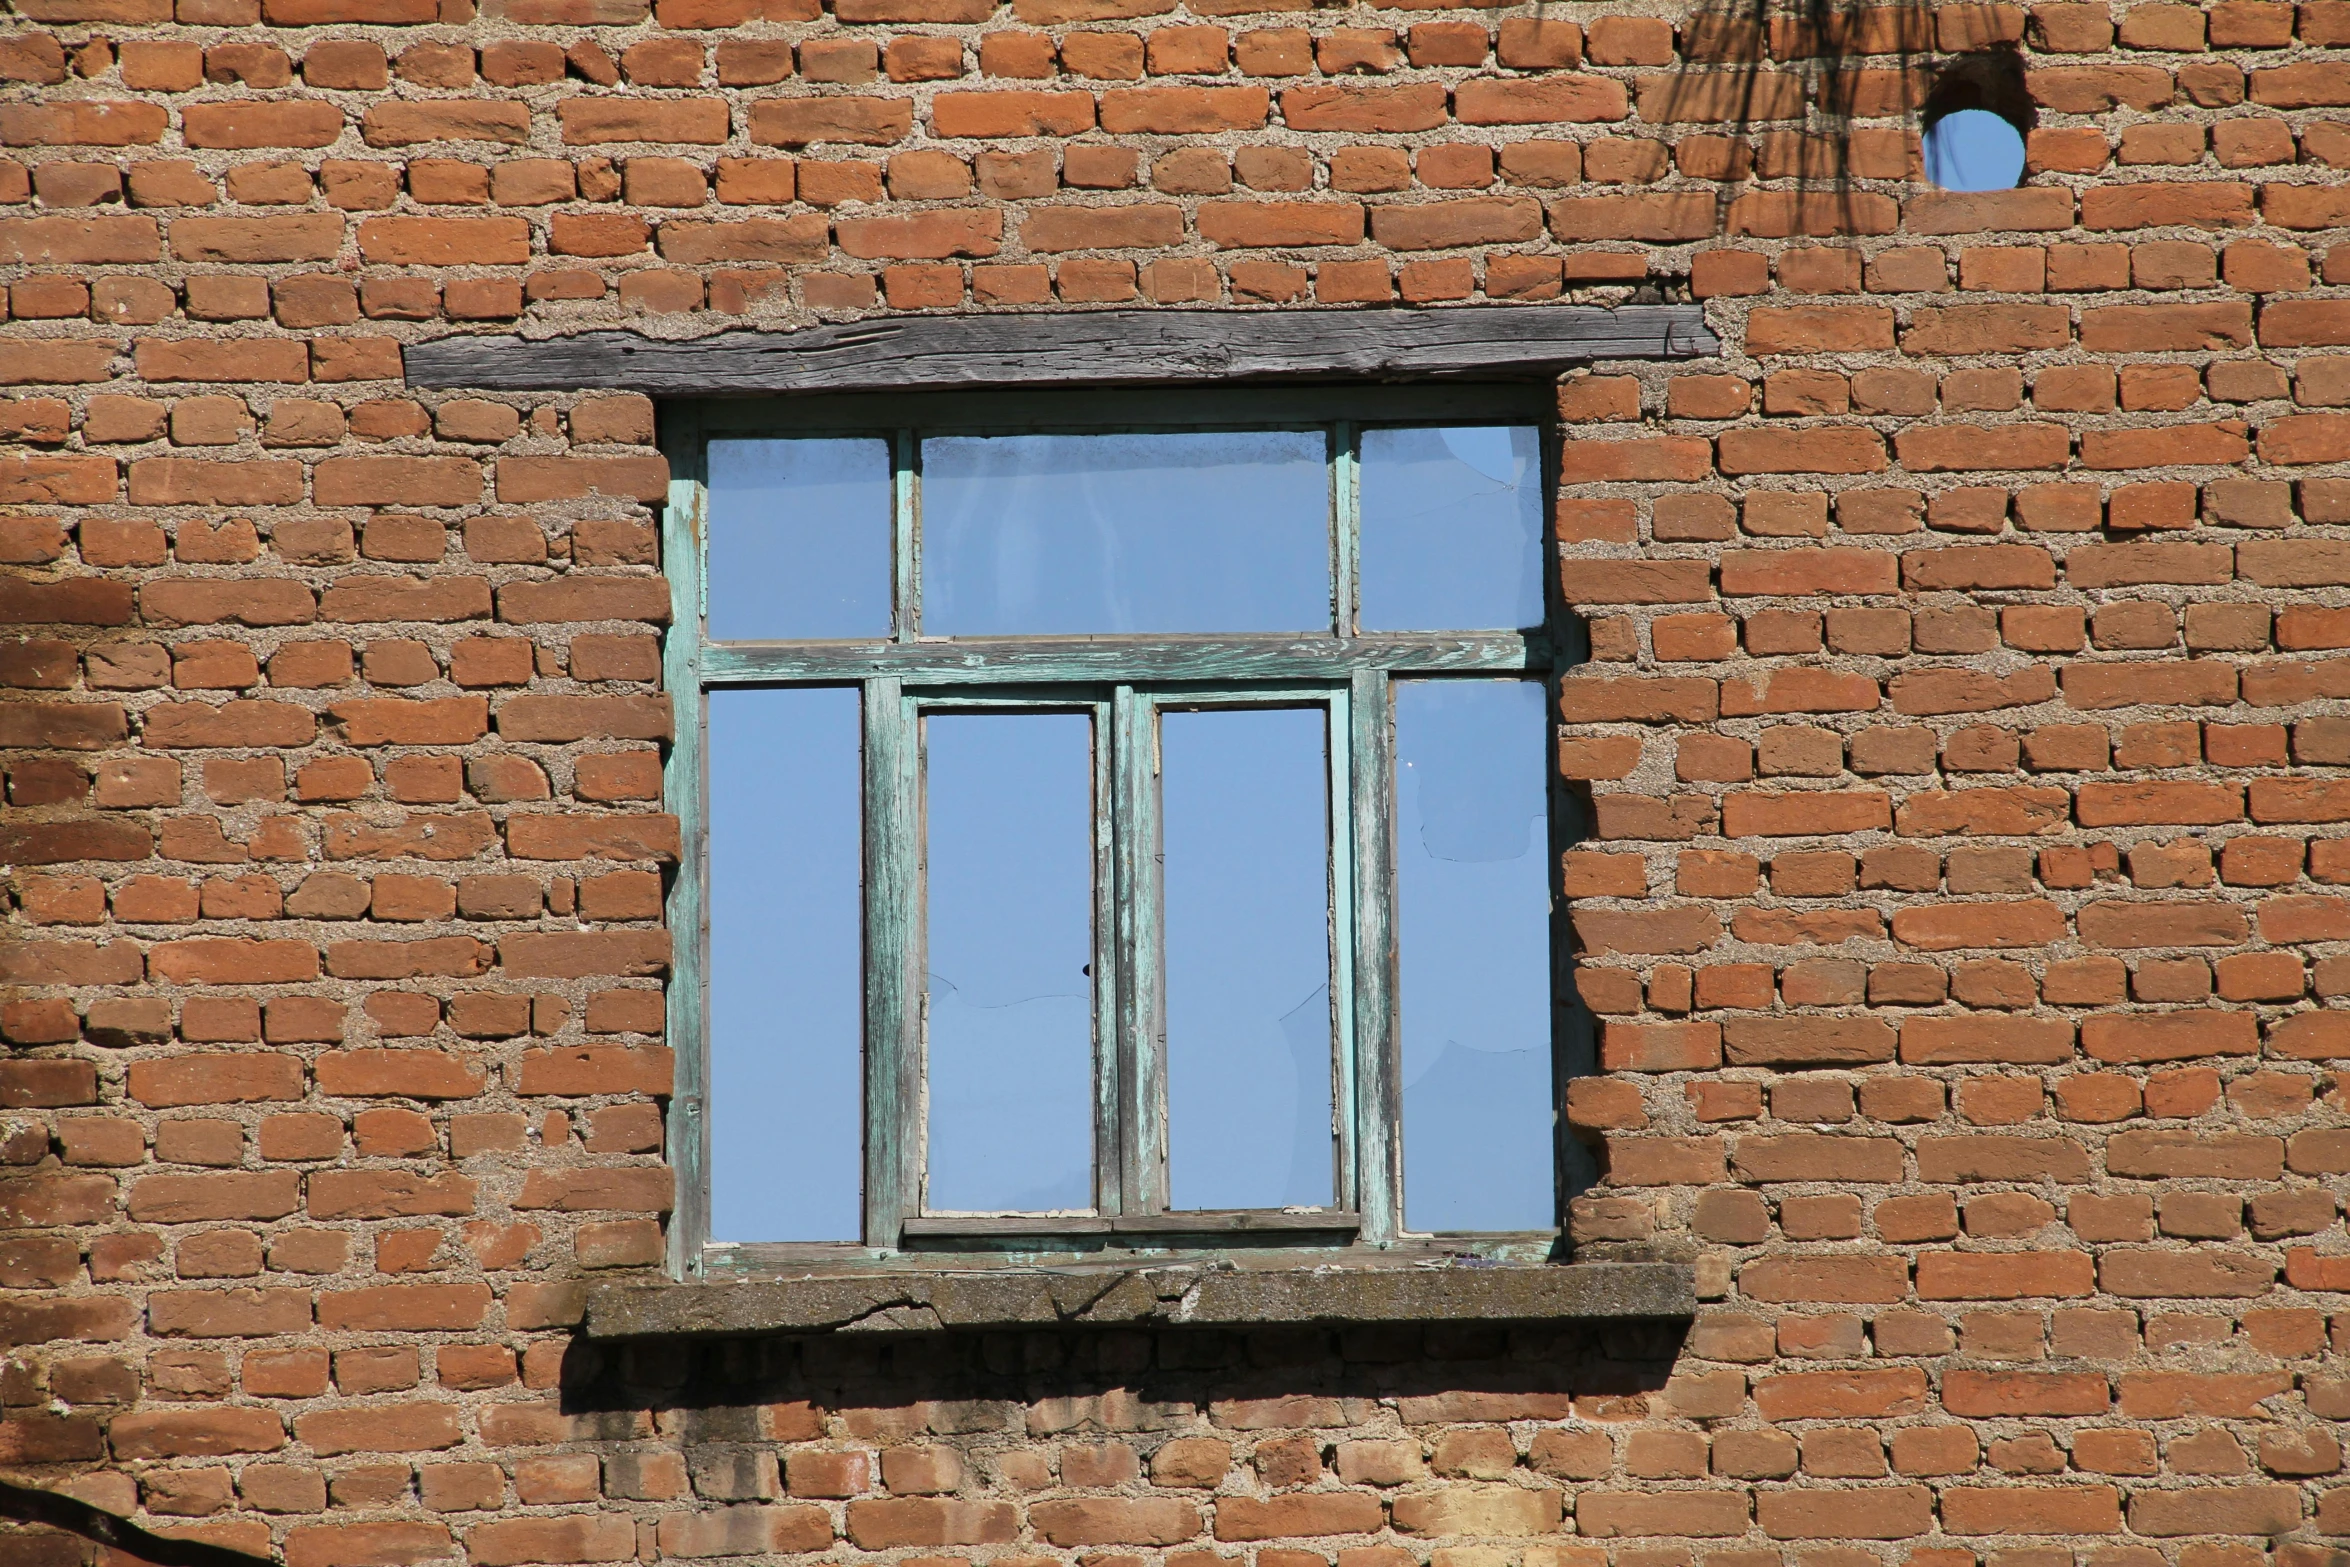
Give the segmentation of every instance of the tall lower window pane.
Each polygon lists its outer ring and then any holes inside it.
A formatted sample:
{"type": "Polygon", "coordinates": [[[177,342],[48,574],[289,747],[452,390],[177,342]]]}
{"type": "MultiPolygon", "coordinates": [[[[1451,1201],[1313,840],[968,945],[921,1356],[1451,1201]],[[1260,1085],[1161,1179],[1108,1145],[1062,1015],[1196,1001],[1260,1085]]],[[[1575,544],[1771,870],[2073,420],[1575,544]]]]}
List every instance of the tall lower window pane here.
{"type": "Polygon", "coordinates": [[[1084,1211],[1092,1206],[1093,962],[1092,739],[1090,718],[1081,714],[932,714],[925,719],[928,1148],[926,1206],[932,1212],[1084,1211]]]}
{"type": "Polygon", "coordinates": [[[723,1241],[857,1241],[861,1231],[862,1002],[859,694],[854,689],[740,689],[709,693],[709,1119],[712,1238],[723,1241]]]}
{"type": "Polygon", "coordinates": [[[1534,681],[1400,681],[1395,686],[1397,866],[1406,1227],[1423,1231],[1543,1229],[1555,1223],[1550,920],[1547,825],[1547,718],[1543,687],[1534,681]]]}
{"type": "Polygon", "coordinates": [[[1329,1205],[1333,1187],[1332,1079],[1326,715],[1319,709],[1165,713],[1160,720],[1170,1193],[1177,1210],[1329,1205]]]}

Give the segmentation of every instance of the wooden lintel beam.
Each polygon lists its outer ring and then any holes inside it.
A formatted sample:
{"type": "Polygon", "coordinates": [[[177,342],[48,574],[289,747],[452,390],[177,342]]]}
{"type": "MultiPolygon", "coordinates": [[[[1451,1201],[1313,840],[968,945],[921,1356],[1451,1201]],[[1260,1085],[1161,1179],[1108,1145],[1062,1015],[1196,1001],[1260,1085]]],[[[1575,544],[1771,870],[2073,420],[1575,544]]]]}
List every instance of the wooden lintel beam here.
{"type": "Polygon", "coordinates": [[[889,317],[787,332],[739,331],[669,342],[618,330],[536,340],[507,336],[455,336],[404,348],[406,377],[417,388],[508,390],[626,389],[662,396],[713,396],[1029,386],[1084,386],[1320,379],[1408,380],[1529,376],[1592,360],[1675,359],[1717,354],[1721,349],[1697,305],[1483,305],[1422,310],[1194,311],[1128,310],[1067,313],[889,317]]]}

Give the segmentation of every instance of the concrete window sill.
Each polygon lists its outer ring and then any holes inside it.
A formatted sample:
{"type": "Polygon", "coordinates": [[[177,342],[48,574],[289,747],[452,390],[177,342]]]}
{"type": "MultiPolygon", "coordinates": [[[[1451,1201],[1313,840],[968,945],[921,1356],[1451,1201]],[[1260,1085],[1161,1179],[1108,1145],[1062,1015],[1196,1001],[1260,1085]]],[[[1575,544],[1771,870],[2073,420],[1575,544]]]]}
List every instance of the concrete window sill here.
{"type": "Polygon", "coordinates": [[[842,1332],[909,1333],[1060,1326],[1233,1327],[1326,1323],[1687,1319],[1696,1311],[1694,1268],[1678,1262],[1545,1264],[1364,1264],[1248,1268],[1198,1263],[986,1270],[901,1268],[748,1282],[700,1282],[601,1286],[587,1297],[585,1333],[596,1339],[842,1332]]]}

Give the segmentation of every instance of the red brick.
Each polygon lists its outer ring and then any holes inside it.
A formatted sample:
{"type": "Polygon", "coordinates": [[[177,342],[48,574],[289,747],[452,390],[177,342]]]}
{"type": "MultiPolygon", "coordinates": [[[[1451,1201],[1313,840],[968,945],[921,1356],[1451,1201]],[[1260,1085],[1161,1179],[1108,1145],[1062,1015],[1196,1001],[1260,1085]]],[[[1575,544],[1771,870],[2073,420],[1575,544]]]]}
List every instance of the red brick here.
{"type": "Polygon", "coordinates": [[[1901,1059],[1928,1066],[1968,1062],[2057,1063],[2072,1057],[2073,1024],[2061,1019],[1956,1016],[1905,1018],[1901,1024],[1901,1059]]]}
{"type": "Polygon", "coordinates": [[[1913,1367],[1877,1370],[1804,1372],[1767,1376],[1756,1381],[1753,1392],[1757,1412],[1768,1421],[1833,1418],[1886,1418],[1923,1413],[1930,1393],[1923,1372],[1913,1367]]]}
{"type": "Polygon", "coordinates": [[[1712,445],[1705,440],[1685,437],[1664,437],[1650,439],[1600,441],[1579,439],[1567,441],[1561,459],[1562,477],[1569,482],[1589,483],[1645,480],[1690,481],[1707,477],[1712,471],[1712,445]]]}
{"type": "Polygon", "coordinates": [[[2130,1529],[2141,1535],[2158,1538],[2219,1533],[2242,1535],[2274,1535],[2297,1529],[2303,1521],[2300,1493],[2290,1485],[2250,1485],[2137,1491],[2129,1500],[2130,1529]]]}
{"type": "Polygon", "coordinates": [[[1997,1300],[2043,1298],[2079,1298],[2095,1293],[2094,1265],[2089,1254],[2064,1252],[2002,1253],[1930,1252],[1918,1257],[1917,1293],[1921,1300],[1997,1300]]]}
{"type": "Polygon", "coordinates": [[[158,1458],[235,1455],[275,1451],[286,1444],[286,1435],[276,1413],[265,1409],[242,1407],[209,1409],[201,1408],[143,1410],[118,1415],[109,1425],[109,1442],[118,1460],[158,1458]]]}
{"type": "Polygon", "coordinates": [[[1893,348],[1893,313],[1884,307],[1854,305],[1798,307],[1761,306],[1749,313],[1747,349],[1757,356],[1893,348]]]}
{"type": "Polygon", "coordinates": [[[590,1513],[545,1517],[502,1518],[473,1526],[466,1534],[466,1554],[477,1567],[514,1567],[541,1562],[596,1563],[630,1560],[635,1552],[635,1524],[622,1513],[590,1513]]]}
{"type": "Polygon", "coordinates": [[[1116,1544],[1158,1546],[1178,1544],[1197,1536],[1203,1524],[1199,1513],[1191,1503],[1175,1498],[1086,1498],[1032,1503],[1029,1514],[1030,1524],[1046,1542],[1059,1547],[1099,1546],[1116,1544]]]}
{"type": "Polygon", "coordinates": [[[1082,92],[941,92],[932,101],[933,130],[943,138],[996,138],[1079,134],[1093,127],[1094,107],[1092,95],[1082,92]]]}
{"type": "Polygon", "coordinates": [[[1828,426],[1793,430],[1740,430],[1726,432],[1717,438],[1720,470],[1729,475],[1794,473],[1846,475],[1879,471],[1888,465],[1882,439],[1875,431],[1856,426],[1828,426]]]}
{"type": "Polygon", "coordinates": [[[454,1549],[447,1525],[429,1522],[371,1522],[365,1523],[297,1524],[287,1532],[285,1548],[286,1567],[369,1567],[378,1563],[424,1562],[451,1555],[454,1549]]]}
{"type": "Polygon", "coordinates": [[[2148,1063],[2256,1053],[2258,1046],[2258,1022],[2251,1013],[2195,1008],[2181,1011],[2134,1013],[2109,1012],[2083,1020],[2081,1035],[2083,1050],[2094,1060],[2112,1063],[2148,1063]]]}
{"type": "Polygon", "coordinates": [[[328,146],[342,134],[346,123],[340,109],[321,101],[288,101],[190,104],[182,112],[183,134],[188,146],[196,148],[251,149],[270,148],[311,148],[328,146]]]}
{"type": "Polygon", "coordinates": [[[1631,102],[1622,83],[1609,77],[1562,74],[1530,79],[1477,78],[1463,83],[1454,92],[1454,116],[1461,124],[1496,125],[1615,122],[1627,118],[1631,102]]]}
{"type": "Polygon", "coordinates": [[[303,1067],[296,1057],[276,1053],[195,1054],[135,1062],[129,1070],[129,1091],[136,1101],[155,1108],[210,1104],[300,1099],[303,1091],[303,1067]]]}
{"type": "Polygon", "coordinates": [[[1947,425],[1909,428],[1896,433],[1895,446],[1901,464],[1913,472],[2022,471],[2063,468],[2071,451],[2069,432],[2061,426],[2039,422],[1992,426],[1947,425]]]}
{"type": "Polygon", "coordinates": [[[466,1098],[482,1093],[487,1083],[483,1066],[434,1049],[359,1049],[326,1053],[317,1058],[315,1069],[321,1091],[339,1097],[393,1096],[424,1099],[466,1098]]]}
{"type": "Polygon", "coordinates": [[[877,1550],[908,1546],[934,1547],[1009,1543],[1015,1536],[1018,1518],[1011,1503],[946,1500],[926,1498],[869,1498],[850,1502],[846,1509],[847,1538],[860,1549],[877,1550]]]}
{"type": "Polygon", "coordinates": [[[1819,1257],[1774,1258],[1748,1263],[1738,1271],[1740,1292],[1757,1301],[1795,1303],[1889,1304],[1905,1299],[1909,1289],[1908,1264],[1900,1257],[1819,1257]]]}
{"type": "Polygon", "coordinates": [[[1577,1496],[1577,1531],[1595,1538],[1634,1536],[1717,1538],[1742,1535],[1748,1530],[1748,1503],[1744,1491],[1682,1491],[1647,1493],[1588,1490],[1577,1496]]]}
{"type": "Polygon", "coordinates": [[[2114,1487],[2097,1485],[2031,1486],[2011,1484],[1997,1487],[1953,1487],[1942,1496],[1943,1529],[1959,1536],[2001,1535],[2090,1536],[2120,1532],[2122,1525],[2120,1493],[2114,1487]]]}
{"type": "Polygon", "coordinates": [[[0,109],[0,146],[112,146],[150,145],[160,141],[170,119],[161,105],[134,101],[83,99],[44,104],[20,103],[0,109]]]}
{"type": "Polygon", "coordinates": [[[1180,243],[1183,236],[1182,209],[1170,205],[1134,204],[1106,207],[1048,206],[1031,208],[1021,222],[1020,239],[1029,249],[1050,253],[1083,250],[1167,246],[1180,243]]]}
{"type": "Polygon", "coordinates": [[[1280,97],[1284,123],[1297,130],[1366,133],[1399,133],[1436,129],[1446,123],[1446,93],[1436,84],[1388,86],[1335,82],[1287,89],[1280,97]]]}
{"type": "Polygon", "coordinates": [[[1600,1052],[1604,1071],[1667,1071],[1711,1069],[1721,1064],[1721,1032],[1719,1024],[1694,1022],[1639,1024],[1609,1022],[1603,1029],[1600,1052]]]}
{"type": "Polygon", "coordinates": [[[638,142],[666,144],[715,145],[727,140],[729,118],[726,103],[717,99],[653,99],[638,97],[568,98],[558,102],[557,112],[565,145],[572,146],[638,142]]]}
{"type": "Polygon", "coordinates": [[[2100,1372],[2044,1372],[1969,1370],[1953,1369],[1944,1376],[1942,1403],[1947,1413],[1977,1419],[2035,1416],[2093,1416],[2106,1414],[2113,1398],[2106,1375],[2100,1372]]]}
{"type": "Polygon", "coordinates": [[[1260,1501],[1241,1497],[1220,1498],[1215,1519],[1215,1538],[1224,1541],[1248,1541],[1301,1537],[1377,1533],[1387,1521],[1378,1497],[1358,1492],[1284,1494],[1260,1501]]]}
{"type": "Polygon", "coordinates": [[[1838,547],[1805,547],[1770,551],[1725,551],[1720,558],[1721,588],[1726,596],[1809,596],[1829,594],[1891,593],[1897,589],[1898,557],[1886,551],[1838,547]]]}
{"type": "Polygon", "coordinates": [[[518,264],[529,260],[529,225],[523,218],[490,217],[474,218],[370,217],[359,223],[358,240],[363,258],[378,264],[444,267],[465,264],[518,264]]]}

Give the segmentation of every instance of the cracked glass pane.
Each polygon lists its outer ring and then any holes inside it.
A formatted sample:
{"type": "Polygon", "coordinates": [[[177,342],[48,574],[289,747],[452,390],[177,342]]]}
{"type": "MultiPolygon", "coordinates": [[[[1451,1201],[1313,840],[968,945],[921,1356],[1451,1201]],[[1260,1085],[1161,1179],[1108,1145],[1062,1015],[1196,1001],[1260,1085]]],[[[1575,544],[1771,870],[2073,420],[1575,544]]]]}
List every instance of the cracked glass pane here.
{"type": "Polygon", "coordinates": [[[941,636],[1327,631],[1331,625],[1330,496],[1325,436],[1319,430],[931,438],[922,443],[922,630],[941,636]]]}
{"type": "Polygon", "coordinates": [[[714,641],[887,637],[891,631],[892,481],[889,442],[878,438],[715,440],[708,442],[708,634],[714,641]]]}
{"type": "Polygon", "coordinates": [[[932,714],[925,721],[928,1145],[927,1212],[1082,1212],[1092,1207],[1093,959],[1092,720],[1081,713],[932,714]]]}
{"type": "Polygon", "coordinates": [[[860,1238],[862,1059],[860,701],[855,689],[740,689],[709,693],[709,1132],[712,1239],[723,1241],[855,1241],[860,1238]],[[777,1106],[790,1106],[792,1135],[775,1136],[777,1106]]]}
{"type": "Polygon", "coordinates": [[[1160,722],[1170,1205],[1178,1210],[1329,1206],[1334,1188],[1326,709],[1165,712],[1160,722]]]}
{"type": "Polygon", "coordinates": [[[1359,494],[1361,537],[1360,625],[1366,632],[1531,628],[1544,620],[1541,537],[1543,517],[1539,434],[1533,426],[1368,429],[1361,436],[1359,494]]]}
{"type": "Polygon", "coordinates": [[[1396,838],[1406,1226],[1419,1232],[1545,1229],[1555,1223],[1552,1027],[1545,694],[1537,681],[1398,681],[1395,686],[1396,838]]]}

